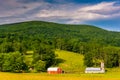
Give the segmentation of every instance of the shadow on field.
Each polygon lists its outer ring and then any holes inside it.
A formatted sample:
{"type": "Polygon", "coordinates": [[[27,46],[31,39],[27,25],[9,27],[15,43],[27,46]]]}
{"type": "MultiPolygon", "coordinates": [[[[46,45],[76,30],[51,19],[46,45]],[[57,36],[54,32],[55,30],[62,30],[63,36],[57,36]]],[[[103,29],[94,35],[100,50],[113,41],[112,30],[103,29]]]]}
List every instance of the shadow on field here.
{"type": "Polygon", "coordinates": [[[65,62],[65,60],[60,58],[56,58],[55,61],[54,65],[58,66],[59,64],[65,62]]]}

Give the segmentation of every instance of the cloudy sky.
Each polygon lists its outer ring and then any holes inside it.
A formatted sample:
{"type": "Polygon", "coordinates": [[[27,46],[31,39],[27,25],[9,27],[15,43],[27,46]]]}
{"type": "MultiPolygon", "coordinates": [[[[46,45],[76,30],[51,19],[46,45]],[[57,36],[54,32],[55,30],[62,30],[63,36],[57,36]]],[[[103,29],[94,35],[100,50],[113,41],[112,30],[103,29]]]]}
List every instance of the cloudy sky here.
{"type": "Polygon", "coordinates": [[[48,21],[53,22],[69,24],[88,24],[93,25],[109,30],[116,31],[120,31],[120,0],[0,0],[0,24],[12,23],[25,21],[36,20],[48,21]]]}

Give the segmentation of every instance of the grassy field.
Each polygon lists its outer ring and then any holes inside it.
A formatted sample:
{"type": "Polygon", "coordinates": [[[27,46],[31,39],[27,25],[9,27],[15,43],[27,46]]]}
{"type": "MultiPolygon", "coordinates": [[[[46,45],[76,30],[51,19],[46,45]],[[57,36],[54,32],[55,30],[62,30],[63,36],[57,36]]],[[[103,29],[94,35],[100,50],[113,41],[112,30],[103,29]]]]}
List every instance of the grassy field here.
{"type": "Polygon", "coordinates": [[[61,67],[65,72],[78,72],[76,73],[80,72],[78,73],[84,72],[84,68],[85,68],[83,64],[83,57],[84,59],[83,55],[82,55],[72,52],[60,50],[56,50],[55,52],[58,56],[58,58],[63,60],[64,61],[57,66],[61,67]]]}
{"type": "Polygon", "coordinates": [[[6,73],[0,72],[0,80],[120,80],[120,72],[116,73],[118,72],[112,73],[98,74],[60,74],[52,75],[45,73],[6,73]]]}
{"type": "Polygon", "coordinates": [[[25,63],[26,61],[27,65],[31,65],[31,64],[33,60],[33,53],[35,52],[31,51],[27,51],[24,57],[25,57],[25,63]]]}

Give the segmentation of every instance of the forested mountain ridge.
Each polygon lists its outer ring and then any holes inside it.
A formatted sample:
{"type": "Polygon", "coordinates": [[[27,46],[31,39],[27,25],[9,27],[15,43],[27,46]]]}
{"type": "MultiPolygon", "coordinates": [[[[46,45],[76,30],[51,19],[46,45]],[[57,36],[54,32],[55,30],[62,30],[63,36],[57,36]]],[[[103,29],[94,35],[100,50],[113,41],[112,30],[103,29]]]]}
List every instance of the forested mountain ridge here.
{"type": "Polygon", "coordinates": [[[84,64],[87,66],[99,66],[100,61],[104,61],[106,67],[116,67],[120,66],[120,32],[114,32],[105,30],[94,26],[88,25],[79,25],[61,24],[49,22],[39,21],[27,21],[29,22],[24,22],[12,24],[0,25],[0,71],[8,71],[19,72],[22,70],[27,70],[32,67],[34,69],[37,71],[44,71],[50,66],[57,65],[56,56],[54,53],[54,50],[57,49],[70,51],[78,53],[84,55],[84,64]],[[32,60],[27,60],[32,62],[30,62],[24,61],[23,57],[30,54],[26,53],[28,51],[33,51],[34,53],[30,55],[32,55],[32,60]],[[19,61],[17,57],[17,55],[19,57],[19,61]],[[20,62],[21,63],[17,64],[16,63],[20,62]],[[17,65],[13,65],[13,64],[15,64],[17,65]],[[20,66],[18,67],[15,66],[20,66]]]}
{"type": "Polygon", "coordinates": [[[76,38],[86,42],[86,41],[98,39],[96,40],[102,40],[102,39],[106,41],[107,39],[109,43],[109,40],[118,39],[119,39],[119,37],[120,33],[116,32],[115,32],[104,30],[100,28],[88,25],[77,25],[61,24],[53,23],[49,22],[37,21],[28,21],[30,22],[25,22],[13,24],[1,25],[0,26],[0,34],[1,34],[0,36],[4,36],[6,34],[13,35],[22,36],[20,37],[28,36],[26,37],[31,36],[41,36],[47,39],[48,38],[70,38],[68,39],[72,38],[76,38]]]}

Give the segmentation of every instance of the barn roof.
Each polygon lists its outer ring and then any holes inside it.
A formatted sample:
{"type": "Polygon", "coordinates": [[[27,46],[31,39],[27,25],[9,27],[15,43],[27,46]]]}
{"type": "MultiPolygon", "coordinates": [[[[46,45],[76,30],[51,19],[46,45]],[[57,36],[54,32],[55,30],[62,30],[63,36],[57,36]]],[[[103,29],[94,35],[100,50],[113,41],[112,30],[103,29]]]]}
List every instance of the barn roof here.
{"type": "Polygon", "coordinates": [[[88,68],[90,67],[86,68],[86,71],[100,71],[102,69],[100,68],[96,68],[92,67],[88,68]]]}
{"type": "Polygon", "coordinates": [[[60,68],[58,67],[51,67],[46,70],[48,71],[56,71],[60,68]]]}

